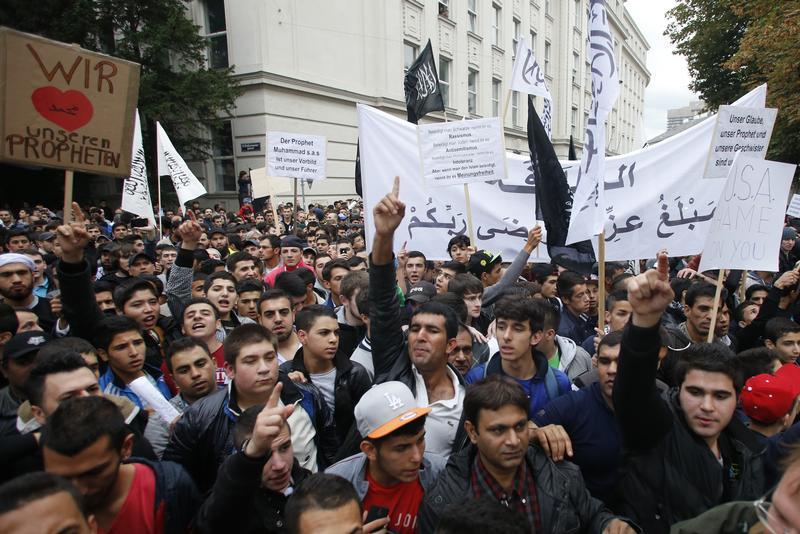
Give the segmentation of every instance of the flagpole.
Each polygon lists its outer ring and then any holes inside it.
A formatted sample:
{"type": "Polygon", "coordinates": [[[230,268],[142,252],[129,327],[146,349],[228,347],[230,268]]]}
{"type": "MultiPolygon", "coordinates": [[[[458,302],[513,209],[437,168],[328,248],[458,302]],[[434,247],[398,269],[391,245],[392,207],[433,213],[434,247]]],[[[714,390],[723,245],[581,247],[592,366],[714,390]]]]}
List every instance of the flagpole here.
{"type": "Polygon", "coordinates": [[[74,172],[71,170],[65,170],[64,182],[65,186],[64,195],[63,218],[63,222],[65,225],[69,225],[71,219],[72,213],[73,188],[74,176],[74,172]]]}
{"type": "Polygon", "coordinates": [[[502,123],[504,129],[505,126],[505,122],[509,105],[512,95],[512,89],[508,89],[507,92],[503,110],[502,119],[502,123]]]}
{"type": "Polygon", "coordinates": [[[158,220],[159,230],[159,234],[160,238],[163,238],[163,232],[162,215],[164,212],[162,204],[161,185],[161,177],[157,169],[156,175],[157,173],[158,195],[158,205],[159,209],[158,214],[159,222],[158,220]]]}
{"type": "MultiPolygon", "coordinates": [[[[475,238],[474,236],[473,225],[471,203],[468,183],[463,183],[465,199],[466,209],[467,224],[468,234],[470,241],[470,246],[475,246],[475,238]]],[[[443,110],[444,118],[445,122],[449,122],[448,121],[446,110],[443,110]]]]}
{"type": "Polygon", "coordinates": [[[598,329],[602,332],[604,331],[605,323],[605,283],[606,279],[605,264],[605,236],[604,232],[601,232],[598,237],[598,314],[598,329]]]}

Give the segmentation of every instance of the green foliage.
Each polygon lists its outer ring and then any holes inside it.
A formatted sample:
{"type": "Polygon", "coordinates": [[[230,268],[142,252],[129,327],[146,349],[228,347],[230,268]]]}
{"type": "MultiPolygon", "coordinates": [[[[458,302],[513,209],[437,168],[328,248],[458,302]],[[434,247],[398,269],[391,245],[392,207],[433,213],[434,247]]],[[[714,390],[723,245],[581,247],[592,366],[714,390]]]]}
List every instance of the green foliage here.
{"type": "Polygon", "coordinates": [[[86,48],[141,64],[141,76],[138,106],[142,118],[145,147],[153,146],[154,121],[160,121],[178,150],[187,159],[202,159],[209,156],[210,144],[207,138],[207,126],[217,127],[223,117],[232,115],[236,98],[241,92],[231,74],[233,69],[211,70],[206,66],[206,41],[198,32],[198,28],[188,17],[184,0],[36,0],[4,0],[0,6],[0,24],[68,43],[76,43],[86,48]]]}
{"type": "Polygon", "coordinates": [[[796,63],[800,57],[800,44],[797,39],[800,22],[800,0],[746,0],[681,0],[679,4],[668,12],[669,23],[665,33],[676,47],[677,52],[686,57],[692,81],[690,88],[700,94],[710,109],[732,102],[749,90],[763,83],[768,83],[767,106],[779,108],[779,112],[768,155],[770,159],[798,164],[800,152],[800,72],[796,63]]]}

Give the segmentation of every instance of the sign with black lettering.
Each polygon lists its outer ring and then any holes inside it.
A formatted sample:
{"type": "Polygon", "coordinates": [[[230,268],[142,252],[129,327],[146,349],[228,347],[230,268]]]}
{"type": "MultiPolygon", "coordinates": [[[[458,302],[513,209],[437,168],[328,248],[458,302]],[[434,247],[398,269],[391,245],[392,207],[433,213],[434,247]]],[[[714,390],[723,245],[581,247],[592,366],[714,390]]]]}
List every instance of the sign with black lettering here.
{"type": "Polygon", "coordinates": [[[261,146],[261,142],[249,142],[245,143],[240,143],[240,150],[242,153],[259,152],[262,150],[261,146]]]}
{"type": "Polygon", "coordinates": [[[76,170],[121,177],[130,175],[134,121],[140,74],[138,64],[83,49],[79,47],[0,27],[0,140],[0,159],[12,162],[76,170]]]}
{"type": "Polygon", "coordinates": [[[736,154],[740,151],[744,155],[763,159],[766,155],[777,113],[777,108],[755,108],[736,106],[720,106],[717,116],[717,121],[705,169],[704,178],[725,178],[736,154]]]}
{"type": "Polygon", "coordinates": [[[267,139],[268,150],[267,157],[267,176],[314,180],[320,180],[326,178],[326,140],[325,136],[319,136],[278,132],[268,132],[267,139]]]}

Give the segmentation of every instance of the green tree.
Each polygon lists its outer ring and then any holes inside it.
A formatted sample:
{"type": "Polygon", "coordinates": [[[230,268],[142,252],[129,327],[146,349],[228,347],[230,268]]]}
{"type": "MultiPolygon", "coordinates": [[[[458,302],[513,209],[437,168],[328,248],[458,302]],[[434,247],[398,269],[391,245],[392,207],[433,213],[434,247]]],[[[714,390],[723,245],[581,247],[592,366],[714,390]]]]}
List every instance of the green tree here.
{"type": "Polygon", "coordinates": [[[668,12],[669,23],[665,32],[680,54],[686,57],[692,81],[689,88],[699,93],[711,110],[735,100],[747,91],[763,83],[768,83],[767,105],[779,109],[768,157],[775,160],[797,163],[800,151],[800,76],[797,66],[799,47],[797,38],[800,21],[800,0],[747,0],[683,0],[668,12]]]}
{"type": "MultiPolygon", "coordinates": [[[[145,147],[154,147],[154,121],[161,121],[178,151],[187,159],[202,159],[209,155],[208,127],[218,127],[222,119],[231,115],[240,90],[231,74],[233,69],[209,69],[206,64],[206,41],[198,32],[198,28],[187,16],[186,3],[182,0],[36,0],[4,0],[0,6],[0,24],[68,43],[76,43],[86,48],[141,64],[141,75],[138,106],[142,118],[145,147]]],[[[153,150],[146,150],[149,157],[153,150]]]]}

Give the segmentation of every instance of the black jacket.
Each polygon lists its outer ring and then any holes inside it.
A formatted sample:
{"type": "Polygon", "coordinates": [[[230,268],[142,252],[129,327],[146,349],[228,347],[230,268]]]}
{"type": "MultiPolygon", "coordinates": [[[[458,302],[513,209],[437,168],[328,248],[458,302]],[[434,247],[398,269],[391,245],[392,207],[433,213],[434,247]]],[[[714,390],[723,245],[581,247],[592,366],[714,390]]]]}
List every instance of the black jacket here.
{"type": "MultiPolygon", "coordinates": [[[[196,515],[195,525],[198,531],[211,533],[226,532],[234,532],[238,534],[255,533],[285,533],[284,509],[288,498],[282,494],[261,487],[261,474],[269,456],[255,460],[237,452],[227,458],[220,468],[212,490],[196,515]]],[[[311,473],[301,467],[295,459],[291,472],[292,480],[295,487],[311,473]]]]}
{"type": "MultiPolygon", "coordinates": [[[[369,283],[369,298],[370,336],[374,366],[374,384],[392,381],[399,381],[407,385],[416,397],[416,383],[411,361],[408,355],[407,341],[401,327],[401,312],[397,299],[395,270],[393,261],[386,265],[374,265],[370,256],[369,283]]],[[[468,439],[463,424],[456,429],[453,452],[461,450],[468,439]]],[[[460,373],[448,363],[462,385],[466,386],[460,373]]]]}
{"type": "MultiPolygon", "coordinates": [[[[371,388],[372,382],[365,368],[356,362],[351,362],[348,355],[340,350],[336,354],[334,358],[336,373],[334,392],[334,408],[333,419],[335,423],[335,433],[337,440],[337,447],[344,442],[355,422],[354,411],[356,405],[364,393],[371,388]]],[[[306,379],[311,381],[310,374],[304,364],[302,346],[295,354],[293,359],[281,365],[281,370],[288,374],[294,371],[302,372],[306,379]]],[[[328,458],[329,462],[333,463],[334,454],[328,458]]],[[[323,433],[321,428],[316,430],[318,434],[323,433]]]]}
{"type": "MultiPolygon", "coordinates": [[[[525,457],[534,477],[543,533],[553,533],[602,532],[609,521],[615,518],[604,506],[602,502],[592,497],[586,488],[578,467],[568,462],[553,463],[537,446],[530,446],[525,457]]],[[[426,492],[418,516],[419,532],[434,532],[440,515],[445,507],[453,504],[463,509],[473,499],[472,480],[471,474],[477,447],[471,446],[457,454],[452,455],[433,487],[426,492]]]]}
{"type": "Polygon", "coordinates": [[[201,502],[201,498],[192,480],[180,465],[170,462],[153,462],[140,458],[130,458],[123,463],[140,463],[149,467],[155,473],[155,489],[154,510],[156,514],[163,509],[165,534],[182,533],[189,531],[197,508],[201,502]]]}
{"type": "MultiPolygon", "coordinates": [[[[225,388],[219,390],[193,403],[183,414],[176,424],[170,440],[162,456],[162,460],[176,462],[182,465],[193,478],[201,492],[205,493],[213,486],[219,466],[233,451],[233,427],[241,414],[235,400],[235,388],[232,382],[225,388]]],[[[302,400],[302,394],[282,373],[280,378],[283,383],[281,399],[286,406],[302,400]]]]}
{"type": "Polygon", "coordinates": [[[720,465],[705,442],[694,434],[686,423],[675,390],[666,400],[657,392],[655,380],[659,346],[658,327],[639,328],[629,323],[623,334],[618,372],[613,391],[615,411],[628,455],[621,479],[620,488],[623,504],[622,511],[636,520],[647,533],[668,532],[671,524],[694,517],[719,504],[736,500],[756,500],[764,491],[764,467],[759,445],[753,434],[735,416],[721,434],[719,445],[725,467],[720,465]]]}

